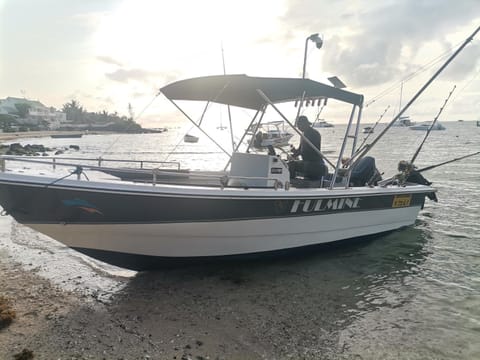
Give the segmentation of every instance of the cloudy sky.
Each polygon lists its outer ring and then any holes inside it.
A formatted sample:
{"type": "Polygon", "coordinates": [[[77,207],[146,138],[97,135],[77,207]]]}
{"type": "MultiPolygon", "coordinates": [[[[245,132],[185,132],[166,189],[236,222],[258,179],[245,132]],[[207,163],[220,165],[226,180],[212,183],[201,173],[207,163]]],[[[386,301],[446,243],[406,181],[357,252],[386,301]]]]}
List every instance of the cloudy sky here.
{"type": "MultiPolygon", "coordinates": [[[[404,104],[442,63],[444,59],[480,25],[480,0],[244,0],[240,1],[220,0],[0,0],[0,98],[11,96],[40,100],[44,105],[58,107],[74,98],[90,111],[105,110],[127,115],[129,102],[137,115],[153,100],[159,88],[170,82],[184,78],[223,73],[222,47],[227,73],[243,73],[254,76],[298,77],[302,72],[305,40],[310,34],[318,32],[324,39],[324,46],[319,51],[310,42],[307,60],[307,77],[324,82],[327,76],[337,75],[352,91],[364,94],[368,105],[364,115],[373,123],[390,104],[389,116],[399,108],[401,81],[404,104]]],[[[456,89],[443,115],[444,120],[480,120],[480,33],[408,113],[417,120],[429,120],[435,116],[455,84],[456,89]]],[[[173,119],[172,105],[159,96],[136,120],[144,126],[159,126],[173,119]]],[[[346,120],[328,105],[324,116],[332,123],[346,120]]]]}

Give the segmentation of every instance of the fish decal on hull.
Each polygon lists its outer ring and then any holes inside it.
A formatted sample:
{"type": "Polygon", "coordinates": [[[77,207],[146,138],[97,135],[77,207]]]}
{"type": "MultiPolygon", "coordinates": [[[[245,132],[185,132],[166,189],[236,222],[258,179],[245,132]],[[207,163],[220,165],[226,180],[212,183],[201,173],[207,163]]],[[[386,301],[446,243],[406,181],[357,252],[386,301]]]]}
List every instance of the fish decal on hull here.
{"type": "Polygon", "coordinates": [[[62,202],[65,206],[70,207],[75,207],[80,209],[90,214],[98,214],[103,215],[103,213],[94,205],[85,200],[76,198],[75,199],[67,200],[62,200],[62,202]]]}

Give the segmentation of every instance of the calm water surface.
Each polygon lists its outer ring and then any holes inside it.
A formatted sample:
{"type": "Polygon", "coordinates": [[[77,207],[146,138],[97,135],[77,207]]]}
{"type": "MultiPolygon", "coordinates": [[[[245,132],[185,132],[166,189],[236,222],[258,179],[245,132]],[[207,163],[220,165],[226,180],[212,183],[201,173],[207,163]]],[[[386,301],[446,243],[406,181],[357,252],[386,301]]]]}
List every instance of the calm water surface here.
{"type": "MultiPolygon", "coordinates": [[[[400,358],[479,359],[480,353],[480,155],[465,160],[446,165],[424,173],[438,190],[439,203],[428,201],[414,226],[361,244],[352,244],[296,259],[287,259],[246,266],[236,265],[234,269],[227,267],[220,271],[233,271],[237,277],[248,279],[245,290],[264,294],[266,300],[253,302],[239,293],[233,303],[238,309],[247,306],[254,312],[267,305],[275,305],[276,318],[291,324],[298,331],[290,334],[281,333],[275,326],[263,330],[285,345],[276,352],[277,357],[316,358],[322,354],[328,358],[396,359],[400,358]]],[[[200,283],[217,271],[192,271],[153,273],[141,276],[97,264],[39,235],[32,236],[32,231],[17,225],[3,216],[0,226],[3,236],[10,235],[11,240],[4,248],[28,268],[40,269],[40,273],[60,284],[107,298],[126,291],[134,293],[145,291],[145,278],[161,286],[163,281],[173,281],[177,278],[188,276],[191,281],[200,283]],[[85,275],[81,281],[71,282],[79,272],[85,275]],[[58,260],[49,263],[44,260],[45,254],[58,260]],[[39,248],[43,250],[43,256],[36,255],[39,248]]],[[[116,135],[87,135],[80,139],[40,139],[22,141],[57,147],[78,144],[81,150],[67,155],[87,157],[124,158],[181,161],[191,168],[202,169],[216,165],[219,170],[227,158],[202,136],[197,144],[182,143],[183,129],[171,129],[163,134],[116,135]],[[175,148],[178,154],[168,155],[175,148]]],[[[480,147],[480,128],[471,122],[445,122],[446,131],[433,131],[416,161],[419,168],[478,151],[480,147]]],[[[411,158],[425,133],[402,128],[393,128],[371,152],[385,176],[393,175],[398,161],[411,158]]],[[[333,161],[344,133],[344,126],[321,129],[323,149],[333,161]]],[[[228,146],[229,136],[226,131],[217,131],[215,139],[228,146]]]]}

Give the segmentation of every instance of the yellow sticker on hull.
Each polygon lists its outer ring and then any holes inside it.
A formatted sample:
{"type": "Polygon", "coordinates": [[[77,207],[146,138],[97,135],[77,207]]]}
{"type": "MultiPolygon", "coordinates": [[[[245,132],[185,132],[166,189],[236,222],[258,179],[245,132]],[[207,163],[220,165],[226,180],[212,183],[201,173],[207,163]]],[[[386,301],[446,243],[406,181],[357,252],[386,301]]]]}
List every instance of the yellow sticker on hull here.
{"type": "Polygon", "coordinates": [[[412,195],[410,194],[406,195],[395,195],[392,206],[394,208],[406,207],[410,206],[412,195]]]}

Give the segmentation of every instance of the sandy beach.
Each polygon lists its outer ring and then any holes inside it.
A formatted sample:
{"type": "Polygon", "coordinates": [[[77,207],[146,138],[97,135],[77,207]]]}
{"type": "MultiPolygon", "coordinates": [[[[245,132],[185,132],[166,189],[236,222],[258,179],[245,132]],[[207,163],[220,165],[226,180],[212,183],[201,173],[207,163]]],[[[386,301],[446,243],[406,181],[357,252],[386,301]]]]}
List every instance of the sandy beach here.
{"type": "MultiPolygon", "coordinates": [[[[338,292],[342,283],[335,284],[333,291],[324,291],[325,287],[311,286],[307,275],[312,264],[308,259],[241,264],[219,264],[197,267],[171,269],[120,276],[106,272],[55,242],[3,216],[0,225],[2,238],[0,249],[0,295],[6,299],[17,315],[11,324],[0,331],[1,359],[12,359],[23,351],[31,351],[36,359],[291,359],[338,359],[338,337],[336,321],[345,317],[344,310],[338,302],[338,292]]],[[[315,274],[315,281],[325,282],[332,273],[315,274]]]]}

